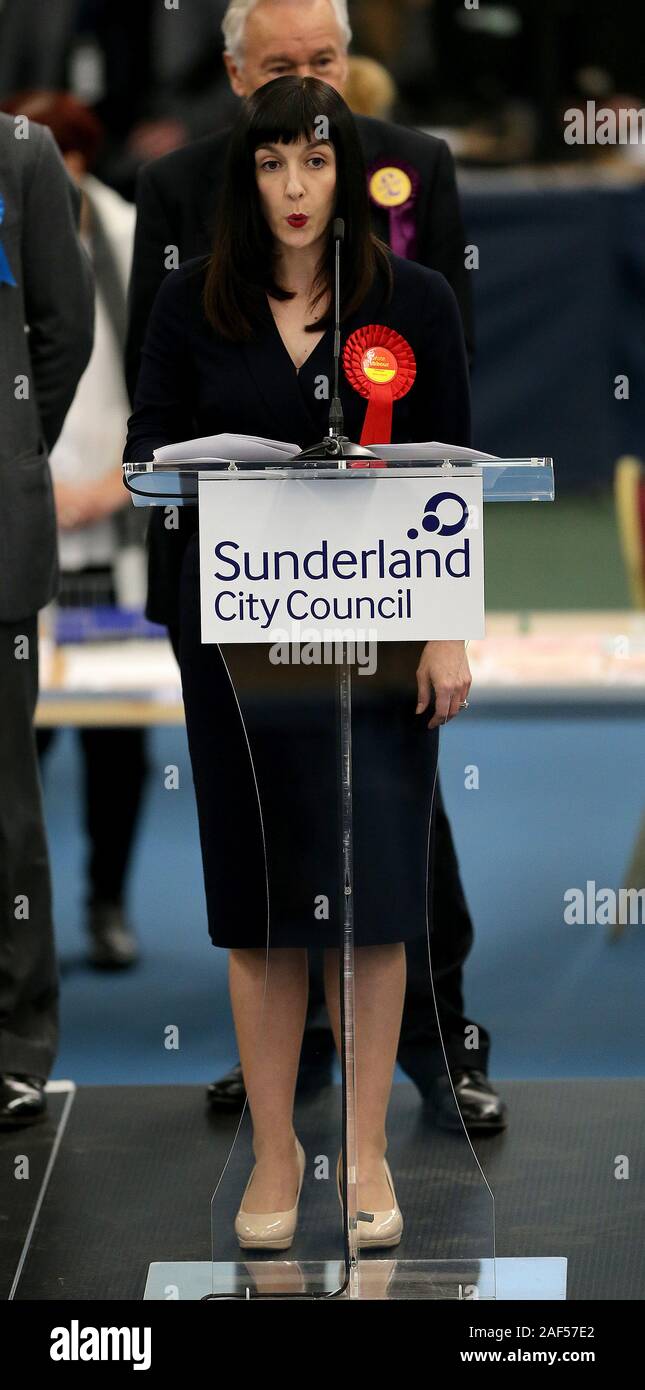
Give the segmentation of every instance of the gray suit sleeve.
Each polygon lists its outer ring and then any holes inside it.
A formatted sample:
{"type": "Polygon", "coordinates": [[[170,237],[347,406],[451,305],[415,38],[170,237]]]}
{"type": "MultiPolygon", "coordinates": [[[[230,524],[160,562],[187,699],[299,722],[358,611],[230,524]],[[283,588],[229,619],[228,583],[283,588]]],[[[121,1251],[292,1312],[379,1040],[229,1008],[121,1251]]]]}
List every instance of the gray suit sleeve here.
{"type": "Polygon", "coordinates": [[[93,342],[94,291],[91,267],[78,236],[77,227],[80,198],[69,177],[50,131],[31,123],[29,139],[34,142],[33,162],[26,176],[22,244],[25,304],[35,394],[47,448],[51,450],[59,435],[80,378],[89,360],[93,342]]]}

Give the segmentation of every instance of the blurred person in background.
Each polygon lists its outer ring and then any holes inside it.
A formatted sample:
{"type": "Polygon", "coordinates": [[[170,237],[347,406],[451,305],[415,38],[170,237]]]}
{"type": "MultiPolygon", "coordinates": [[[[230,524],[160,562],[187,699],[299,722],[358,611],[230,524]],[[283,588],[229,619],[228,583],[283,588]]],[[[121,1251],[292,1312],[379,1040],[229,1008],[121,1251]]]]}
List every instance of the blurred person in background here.
{"type": "Polygon", "coordinates": [[[361,53],[367,54],[396,72],[401,53],[405,43],[411,22],[420,10],[433,0],[350,0],[349,10],[355,44],[361,53]]]}
{"type": "Polygon", "coordinates": [[[161,0],[36,0],[4,0],[0,5],[0,101],[23,89],[66,90],[92,109],[104,126],[105,135],[95,173],[127,196],[133,196],[137,169],[143,161],[163,155],[230,119],[233,105],[230,90],[222,74],[216,37],[227,0],[183,0],[171,9],[161,0]]]}
{"type": "Polygon", "coordinates": [[[345,99],[354,114],[387,120],[391,117],[397,98],[396,85],[386,68],[381,64],[370,58],[359,56],[350,56],[348,62],[348,77],[345,92],[345,99]]]}
{"type": "Polygon", "coordinates": [[[214,43],[227,0],[180,0],[171,8],[156,0],[80,0],[75,27],[74,58],[75,92],[94,108],[109,136],[97,172],[126,196],[133,197],[137,170],[143,162],[164,155],[231,119],[232,101],[221,72],[219,47],[214,43]]]}
{"type": "MultiPolygon", "coordinates": [[[[416,49],[429,55],[426,71],[416,73],[401,58],[393,70],[411,118],[433,126],[452,127],[462,133],[457,146],[461,158],[484,164],[547,163],[587,159],[591,147],[566,145],[563,138],[563,109],[595,98],[603,106],[612,94],[643,91],[642,47],[645,40],[645,10],[641,0],[619,0],[612,6],[601,0],[503,0],[499,3],[466,8],[462,0],[408,0],[417,10],[415,33],[421,17],[426,33],[416,32],[416,49]]],[[[373,0],[355,0],[358,7],[373,15],[376,8],[373,0]]],[[[379,59],[379,45],[365,49],[379,59]]]]}
{"type": "MultiPolygon", "coordinates": [[[[483,1026],[470,1024],[464,1015],[462,966],[473,942],[473,927],[461,883],[451,832],[437,781],[432,943],[434,979],[450,1074],[446,1074],[443,1050],[437,1029],[426,942],[408,944],[408,984],[398,1061],[433,1108],[441,1125],[462,1130],[454,1102],[453,1087],[464,1123],[473,1132],[493,1132],[505,1126],[505,1108],[487,1076],[490,1038],[483,1026]],[[478,1052],[467,1049],[467,1028],[477,1026],[478,1052]]],[[[465,268],[464,236],[452,157],[445,141],[365,116],[355,118],[369,173],[372,230],[398,254],[444,274],[459,302],[467,346],[472,352],[472,320],[469,275],[465,268]]],[[[231,131],[209,136],[143,168],[138,181],[136,238],[130,296],[127,366],[130,395],[134,399],[142,345],[152,305],[168,270],[187,259],[209,253],[231,131]]],[[[278,76],[318,77],[344,94],[348,83],[351,31],[346,0],[231,0],[223,23],[226,68],[233,92],[242,99],[278,76]]],[[[167,625],[176,655],[179,649],[179,583],[183,558],[197,521],[191,509],[181,511],[177,530],[166,529],[163,509],[153,509],[149,529],[149,581],[147,617],[167,625]]],[[[325,1083],[333,1055],[333,1040],[325,1016],[321,982],[313,975],[304,1052],[314,1084],[325,1083]]],[[[209,1088],[209,1101],[215,1108],[240,1109],[245,1101],[244,1083],[239,1065],[209,1088]]]]}
{"type": "Polygon", "coordinates": [[[61,87],[65,85],[65,74],[72,45],[76,19],[80,6],[80,0],[0,0],[0,100],[6,100],[19,90],[61,87]]]}
{"type": "Polygon", "coordinates": [[[93,293],[91,270],[76,231],[80,200],[49,132],[36,125],[17,127],[9,115],[0,114],[0,315],[3,348],[0,358],[0,683],[3,691],[0,733],[0,1123],[4,1129],[42,1120],[46,1112],[45,1085],[55,1059],[58,1037],[58,979],[53,928],[50,873],[33,721],[38,693],[38,612],[55,597],[59,580],[54,499],[47,455],[57,440],[92,347],[93,293]]]}
{"type": "MultiPolygon", "coordinates": [[[[50,129],[81,195],[81,236],[95,272],[96,296],[94,348],[50,460],[54,483],[61,575],[60,606],[75,607],[95,604],[137,609],[145,598],[144,515],[134,509],[122,479],[121,454],[129,409],[123,371],[127,284],[131,263],[135,217],[134,208],[91,174],[103,134],[96,116],[66,93],[21,93],[5,106],[50,129]]],[[[83,755],[85,827],[90,847],[86,909],[91,963],[100,969],[133,965],[138,955],[136,940],[124,913],[125,886],[137,829],[147,768],[146,731],[142,728],[84,727],[78,731],[83,755]]],[[[56,736],[55,728],[37,730],[37,747],[43,761],[56,736]]]]}
{"type": "Polygon", "coordinates": [[[432,32],[426,19],[434,0],[350,0],[349,9],[357,51],[387,68],[397,88],[393,112],[394,118],[403,122],[424,124],[431,108],[436,77],[437,57],[432,40],[432,32]]]}

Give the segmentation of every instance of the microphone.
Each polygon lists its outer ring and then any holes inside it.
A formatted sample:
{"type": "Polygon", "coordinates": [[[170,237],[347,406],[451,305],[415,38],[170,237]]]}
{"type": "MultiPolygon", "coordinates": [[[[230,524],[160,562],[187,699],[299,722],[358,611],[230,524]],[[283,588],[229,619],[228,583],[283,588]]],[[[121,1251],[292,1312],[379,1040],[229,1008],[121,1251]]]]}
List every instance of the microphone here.
{"type": "Polygon", "coordinates": [[[330,410],[328,435],[324,440],[295,456],[292,463],[304,462],[304,466],[329,465],[330,460],[338,459],[340,469],[345,467],[344,458],[362,458],[368,460],[377,457],[372,451],[351,441],[344,433],[344,414],[340,397],[341,319],[341,248],[345,240],[346,229],[344,219],[336,218],[333,223],[332,235],[334,242],[335,267],[334,276],[334,301],[333,392],[330,410]]]}
{"type": "Polygon", "coordinates": [[[329,429],[330,437],[342,438],[344,431],[344,415],[340,398],[341,308],[341,247],[344,243],[345,237],[345,221],[341,218],[336,218],[333,225],[333,235],[335,251],[335,319],[334,348],[334,385],[332,401],[330,410],[329,429]]]}

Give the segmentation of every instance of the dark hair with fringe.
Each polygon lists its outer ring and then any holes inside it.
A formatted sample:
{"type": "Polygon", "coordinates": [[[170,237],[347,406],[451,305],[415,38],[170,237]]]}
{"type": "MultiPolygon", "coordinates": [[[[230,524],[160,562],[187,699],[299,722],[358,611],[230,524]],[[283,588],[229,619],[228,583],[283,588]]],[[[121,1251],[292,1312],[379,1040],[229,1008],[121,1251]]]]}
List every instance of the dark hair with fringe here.
{"type": "MultiPolygon", "coordinates": [[[[387,246],[371,233],[366,169],[361,144],[351,111],[336,89],[314,78],[280,77],[261,87],[246,102],[232,133],[218,208],[213,249],[208,263],[203,302],[207,320],[222,336],[237,341],[248,340],[268,315],[267,292],[279,301],[294,297],[275,281],[275,242],[262,210],[256,178],[255,152],[263,145],[315,140],[320,117],[328,120],[329,140],[335,151],[337,171],[336,201],[328,238],[314,285],[317,303],[333,284],[333,219],[341,216],[346,224],[340,311],[344,320],[359,308],[380,270],[391,293],[392,273],[387,246]]],[[[331,313],[306,329],[317,332],[332,321],[331,313]]]]}

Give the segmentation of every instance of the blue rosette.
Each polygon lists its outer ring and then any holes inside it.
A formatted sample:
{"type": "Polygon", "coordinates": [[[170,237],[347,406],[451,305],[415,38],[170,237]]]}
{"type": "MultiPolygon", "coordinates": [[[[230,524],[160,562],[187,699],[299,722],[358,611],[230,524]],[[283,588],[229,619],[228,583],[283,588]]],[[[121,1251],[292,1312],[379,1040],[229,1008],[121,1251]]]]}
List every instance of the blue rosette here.
{"type": "MultiPolygon", "coordinates": [[[[15,287],[17,283],[12,273],[2,242],[0,234],[0,284],[4,283],[15,287]]],[[[5,206],[4,198],[0,194],[0,229],[4,220],[5,206]]]]}

